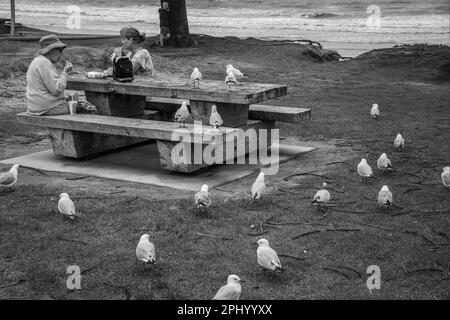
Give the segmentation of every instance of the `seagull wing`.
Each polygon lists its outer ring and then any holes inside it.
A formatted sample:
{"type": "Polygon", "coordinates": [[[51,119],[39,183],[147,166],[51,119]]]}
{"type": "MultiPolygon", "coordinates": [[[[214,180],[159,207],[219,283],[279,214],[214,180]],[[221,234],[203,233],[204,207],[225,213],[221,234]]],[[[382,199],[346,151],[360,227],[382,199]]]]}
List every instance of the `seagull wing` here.
{"type": "Polygon", "coordinates": [[[201,191],[197,193],[195,197],[195,206],[198,207],[208,207],[211,205],[211,201],[209,192],[201,191]]]}
{"type": "Polygon", "coordinates": [[[238,300],[240,295],[240,291],[236,285],[227,284],[227,285],[222,286],[218,291],[214,297],[213,300],[238,300]]]}
{"type": "Polygon", "coordinates": [[[0,185],[5,185],[3,186],[9,185],[15,182],[16,180],[16,179],[13,173],[8,171],[9,172],[5,172],[1,174],[0,175],[0,185]]]}
{"type": "Polygon", "coordinates": [[[218,125],[216,126],[221,126],[223,123],[223,121],[219,113],[215,112],[216,113],[212,113],[210,117],[210,125],[213,126],[218,125]]]}
{"type": "Polygon", "coordinates": [[[75,214],[75,207],[73,202],[71,199],[63,198],[65,199],[60,199],[58,203],[58,208],[60,212],[61,213],[65,215],[72,216],[76,215],[75,214]]]}
{"type": "Polygon", "coordinates": [[[260,198],[262,194],[265,190],[265,183],[262,181],[257,180],[257,181],[254,182],[251,189],[252,194],[252,198],[256,198],[256,199],[260,198]]]}
{"type": "Polygon", "coordinates": [[[442,182],[446,187],[450,187],[450,174],[443,172],[441,175],[442,182]]]}
{"type": "Polygon", "coordinates": [[[155,256],[155,249],[153,243],[152,243],[148,241],[143,241],[139,242],[137,247],[136,250],[136,255],[138,259],[144,262],[154,262],[156,257],[155,256]]]}
{"type": "Polygon", "coordinates": [[[263,267],[268,269],[275,270],[278,268],[282,269],[281,268],[281,263],[275,250],[269,247],[261,247],[259,251],[257,252],[258,260],[259,264],[263,267]]]}
{"type": "Polygon", "coordinates": [[[370,166],[368,165],[359,164],[357,168],[358,172],[361,176],[367,176],[365,177],[372,175],[372,170],[370,166]]]}

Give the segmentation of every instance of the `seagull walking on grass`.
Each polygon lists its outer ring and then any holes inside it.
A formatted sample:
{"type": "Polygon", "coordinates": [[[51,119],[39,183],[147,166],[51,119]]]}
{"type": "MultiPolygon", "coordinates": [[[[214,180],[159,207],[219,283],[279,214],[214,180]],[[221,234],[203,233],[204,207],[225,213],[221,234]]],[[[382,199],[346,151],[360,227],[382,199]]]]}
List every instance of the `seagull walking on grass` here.
{"type": "Polygon", "coordinates": [[[0,187],[8,188],[12,187],[16,184],[18,175],[18,169],[20,165],[18,164],[14,164],[9,171],[1,173],[0,174],[0,187]]]}
{"type": "Polygon", "coordinates": [[[156,260],[155,249],[154,244],[149,240],[150,236],[147,234],[143,234],[140,238],[140,240],[136,248],[136,255],[138,260],[143,262],[147,264],[154,264],[156,260]]]}
{"type": "Polygon", "coordinates": [[[264,239],[260,239],[254,244],[258,244],[257,253],[257,260],[259,265],[263,268],[268,270],[277,271],[283,271],[282,266],[278,256],[275,250],[270,247],[268,240],[264,239]]]}
{"type": "Polygon", "coordinates": [[[183,127],[185,127],[185,124],[189,116],[189,110],[188,110],[186,101],[183,101],[181,106],[176,112],[174,118],[175,122],[178,122],[183,124],[183,127]]]}
{"type": "Polygon", "coordinates": [[[238,69],[233,67],[231,64],[230,64],[226,66],[226,73],[232,72],[236,79],[239,79],[244,77],[243,73],[238,69]]]}
{"type": "Polygon", "coordinates": [[[215,104],[213,104],[212,107],[209,124],[215,129],[218,129],[223,123],[223,121],[220,115],[217,111],[217,108],[215,104]]]}
{"type": "Polygon", "coordinates": [[[241,292],[241,286],[240,282],[244,282],[246,281],[240,279],[237,275],[232,274],[228,276],[227,280],[227,284],[221,287],[216,294],[213,299],[214,300],[238,300],[240,296],[241,292]]]}
{"type": "Polygon", "coordinates": [[[198,68],[194,68],[194,69],[191,75],[191,78],[190,78],[193,83],[193,87],[195,88],[199,88],[199,84],[202,79],[202,75],[198,68]]]}
{"type": "MultiPolygon", "coordinates": [[[[318,191],[317,191],[313,199],[312,203],[324,204],[329,202],[331,196],[330,195],[329,191],[325,190],[327,189],[322,189],[318,191]]],[[[324,188],[328,185],[325,183],[323,183],[323,186],[324,188]]]]}
{"type": "Polygon", "coordinates": [[[441,176],[442,182],[444,186],[449,187],[450,187],[450,167],[444,167],[441,176]]]}
{"type": "Polygon", "coordinates": [[[391,163],[390,159],[388,159],[386,153],[382,153],[378,160],[377,161],[377,165],[378,169],[383,170],[391,170],[393,169],[391,163]]]}
{"type": "Polygon", "coordinates": [[[261,171],[253,184],[251,188],[252,198],[252,200],[259,199],[265,191],[266,187],[264,179],[265,176],[263,172],[261,171]]]}
{"type": "Polygon", "coordinates": [[[404,148],[404,145],[405,141],[401,134],[399,133],[398,133],[394,141],[394,145],[397,149],[399,147],[404,148]]]}
{"type": "Polygon", "coordinates": [[[195,195],[195,208],[202,208],[202,209],[210,207],[211,203],[210,193],[208,191],[208,186],[207,184],[203,184],[200,191],[195,195]]]}
{"type": "Polygon", "coordinates": [[[75,206],[73,202],[70,198],[68,194],[69,193],[61,193],[59,196],[60,198],[58,202],[58,208],[59,212],[73,220],[77,215],[78,217],[79,213],[76,213],[75,206]]]}
{"type": "Polygon", "coordinates": [[[389,189],[388,186],[384,185],[379,192],[378,197],[378,203],[384,207],[388,207],[392,205],[393,203],[393,197],[392,193],[389,189]]]}
{"type": "Polygon", "coordinates": [[[236,84],[237,84],[237,80],[236,77],[232,71],[231,70],[227,72],[227,75],[225,79],[225,83],[228,85],[230,90],[231,90],[231,85],[236,84]]]}
{"type": "Polygon", "coordinates": [[[373,118],[377,120],[379,116],[380,113],[378,108],[378,104],[373,104],[371,109],[370,114],[373,118]]]}
{"type": "Polygon", "coordinates": [[[357,170],[358,174],[363,178],[361,179],[366,179],[372,177],[373,177],[373,173],[372,169],[368,164],[365,158],[363,158],[359,164],[357,166],[357,170]]]}

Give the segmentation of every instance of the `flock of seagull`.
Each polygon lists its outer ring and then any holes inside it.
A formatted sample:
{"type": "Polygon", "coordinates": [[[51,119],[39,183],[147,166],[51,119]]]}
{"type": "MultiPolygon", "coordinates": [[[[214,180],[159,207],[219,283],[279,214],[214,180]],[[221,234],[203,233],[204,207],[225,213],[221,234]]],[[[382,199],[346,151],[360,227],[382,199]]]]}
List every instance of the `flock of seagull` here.
{"type": "MultiPolygon", "coordinates": [[[[283,271],[282,265],[276,251],[270,247],[268,239],[261,239],[254,243],[258,245],[256,252],[258,265],[264,269],[276,272],[283,271]]],[[[213,299],[216,300],[235,300],[239,299],[241,292],[241,282],[245,282],[234,274],[230,274],[227,279],[227,283],[219,289],[213,299]]],[[[138,260],[146,264],[154,265],[156,261],[155,245],[150,241],[150,234],[142,234],[136,248],[136,256],[138,260]]],[[[64,216],[72,220],[81,215],[76,211],[74,203],[70,198],[68,193],[60,193],[57,207],[59,212],[64,216]]],[[[194,195],[194,207],[202,211],[206,210],[211,206],[212,202],[207,183],[203,184],[200,191],[194,195]]],[[[6,172],[0,173],[0,188],[12,188],[16,183],[18,179],[18,172],[19,164],[14,164],[10,170],[6,172]]],[[[261,170],[251,187],[251,200],[261,199],[266,190],[265,175],[261,170]]],[[[387,185],[383,185],[378,195],[378,204],[384,207],[388,207],[393,205],[393,196],[387,185]]],[[[317,191],[313,198],[312,204],[325,204],[329,202],[331,198],[329,191],[325,189],[327,184],[323,182],[323,189],[317,191]]],[[[363,158],[357,166],[357,171],[363,180],[373,177],[373,171],[366,159],[363,158]]],[[[182,105],[177,111],[175,117],[175,121],[184,124],[189,116],[189,112],[186,101],[183,101],[182,105]]],[[[393,170],[391,162],[384,152],[377,161],[377,167],[381,170],[393,170]]],[[[236,76],[242,77],[242,73],[231,65],[228,65],[226,83],[236,83],[236,76]]],[[[222,119],[218,113],[215,105],[213,105],[211,114],[210,125],[217,128],[223,123],[222,119]]],[[[450,167],[445,167],[441,175],[442,182],[446,187],[450,187],[450,167]]],[[[194,87],[199,87],[199,81],[203,79],[201,74],[196,67],[191,76],[191,80],[194,81],[194,87]]],[[[394,141],[395,148],[403,148],[405,144],[405,140],[399,132],[394,141]]],[[[370,114],[374,119],[378,119],[380,114],[377,104],[373,104],[370,114]]]]}
{"type": "MultiPolygon", "coordinates": [[[[234,68],[231,64],[226,66],[226,75],[225,82],[229,87],[230,90],[232,84],[237,84],[237,79],[244,77],[243,73],[238,69],[234,68]]],[[[174,117],[174,121],[181,123],[181,127],[185,127],[186,121],[190,118],[190,113],[186,101],[183,101],[181,106],[177,110],[174,117]]],[[[217,130],[223,123],[223,121],[220,115],[217,111],[217,107],[214,103],[211,108],[209,123],[212,127],[212,128],[217,130]]],[[[202,74],[197,67],[192,71],[190,78],[193,83],[193,88],[200,89],[200,82],[203,78],[202,74]]]]}

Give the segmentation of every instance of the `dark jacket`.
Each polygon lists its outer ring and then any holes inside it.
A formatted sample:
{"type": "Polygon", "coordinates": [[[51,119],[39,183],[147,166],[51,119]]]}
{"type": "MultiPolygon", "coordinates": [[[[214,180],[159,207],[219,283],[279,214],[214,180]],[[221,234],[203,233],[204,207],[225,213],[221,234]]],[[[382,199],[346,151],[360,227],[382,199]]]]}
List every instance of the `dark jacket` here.
{"type": "Polygon", "coordinates": [[[157,11],[159,12],[160,26],[161,27],[169,27],[169,11],[161,8],[157,11]]]}

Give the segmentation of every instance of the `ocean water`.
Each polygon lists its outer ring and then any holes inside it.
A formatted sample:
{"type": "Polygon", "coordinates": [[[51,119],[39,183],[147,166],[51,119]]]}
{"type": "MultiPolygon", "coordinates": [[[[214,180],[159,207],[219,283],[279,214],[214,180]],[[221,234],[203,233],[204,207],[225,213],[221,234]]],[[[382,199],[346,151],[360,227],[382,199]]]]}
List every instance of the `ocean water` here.
{"type": "MultiPolygon", "coordinates": [[[[427,2],[416,0],[376,0],[349,1],[339,0],[334,1],[322,0],[280,0],[275,3],[268,0],[186,0],[190,33],[207,34],[215,36],[234,36],[242,38],[252,37],[264,39],[308,39],[320,42],[327,48],[336,50],[344,56],[355,56],[370,49],[390,46],[403,43],[450,44],[450,0],[432,0],[427,2]]],[[[122,1],[114,0],[68,1],[16,0],[16,21],[31,26],[64,33],[93,33],[116,34],[123,26],[132,25],[148,35],[159,34],[159,20],[158,15],[159,1],[140,0],[122,1]],[[70,22],[74,12],[74,7],[80,11],[79,26],[70,22]]],[[[9,0],[0,0],[0,17],[9,18],[9,0]]]]}

